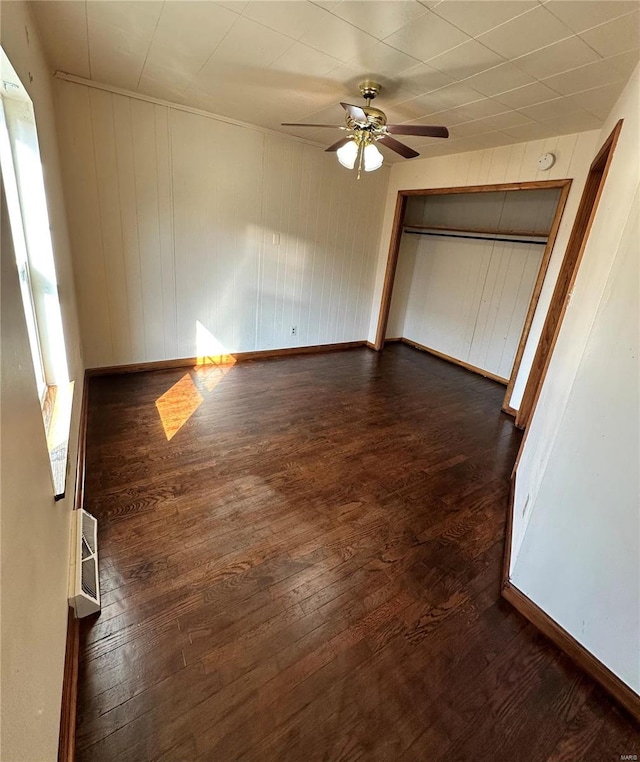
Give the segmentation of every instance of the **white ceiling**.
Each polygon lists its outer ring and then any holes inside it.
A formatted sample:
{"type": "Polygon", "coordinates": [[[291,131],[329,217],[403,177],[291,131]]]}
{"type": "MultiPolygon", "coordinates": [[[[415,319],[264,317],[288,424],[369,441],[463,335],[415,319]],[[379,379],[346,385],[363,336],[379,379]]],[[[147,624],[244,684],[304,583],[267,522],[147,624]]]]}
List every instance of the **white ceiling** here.
{"type": "Polygon", "coordinates": [[[332,130],[282,128],[280,121],[343,123],[339,100],[361,103],[357,85],[364,78],[377,78],[384,87],[375,105],[385,110],[390,123],[410,122],[447,125],[451,132],[451,139],[401,138],[426,156],[470,150],[599,128],[640,58],[640,0],[313,0],[249,0],[201,1],[183,0],[51,0],[31,3],[53,69],[299,136],[327,145],[339,138],[332,130]]]}

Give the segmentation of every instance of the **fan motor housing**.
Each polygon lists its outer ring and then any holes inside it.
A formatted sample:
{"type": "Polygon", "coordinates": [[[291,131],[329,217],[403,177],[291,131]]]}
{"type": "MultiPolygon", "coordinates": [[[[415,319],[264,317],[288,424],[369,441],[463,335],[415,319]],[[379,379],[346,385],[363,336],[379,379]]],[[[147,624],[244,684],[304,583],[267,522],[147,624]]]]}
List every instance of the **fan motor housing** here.
{"type": "Polygon", "coordinates": [[[378,130],[383,128],[387,122],[387,118],[383,111],[372,107],[363,107],[362,109],[365,113],[367,117],[367,123],[363,124],[348,115],[346,117],[347,126],[351,129],[365,129],[378,130]]]}

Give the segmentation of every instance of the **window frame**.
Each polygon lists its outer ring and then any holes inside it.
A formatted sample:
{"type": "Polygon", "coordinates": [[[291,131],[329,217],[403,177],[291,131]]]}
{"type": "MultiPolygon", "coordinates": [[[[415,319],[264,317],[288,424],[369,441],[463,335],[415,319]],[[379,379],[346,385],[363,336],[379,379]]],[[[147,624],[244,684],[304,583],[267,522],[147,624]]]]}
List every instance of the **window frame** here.
{"type": "Polygon", "coordinates": [[[55,254],[51,231],[47,190],[34,104],[2,47],[0,47],[0,164],[21,297],[35,382],[43,423],[43,431],[49,458],[54,499],[65,497],[74,389],[74,382],[69,379],[65,335],[57,283],[55,254]]]}
{"type": "Polygon", "coordinates": [[[16,171],[16,157],[12,139],[8,127],[5,106],[5,97],[0,92],[0,162],[7,203],[9,219],[12,235],[21,293],[38,394],[41,404],[44,404],[49,384],[47,382],[33,289],[25,231],[25,223],[16,171]]]}

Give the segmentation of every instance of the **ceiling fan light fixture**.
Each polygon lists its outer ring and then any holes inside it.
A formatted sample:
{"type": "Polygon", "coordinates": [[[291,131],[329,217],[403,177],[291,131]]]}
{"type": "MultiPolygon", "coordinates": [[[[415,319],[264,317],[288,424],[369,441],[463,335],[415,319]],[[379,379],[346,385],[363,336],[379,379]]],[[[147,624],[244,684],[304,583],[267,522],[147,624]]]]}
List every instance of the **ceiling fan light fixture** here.
{"type": "Polygon", "coordinates": [[[388,124],[385,112],[371,106],[371,101],[377,97],[381,88],[378,82],[366,80],[359,85],[361,93],[367,104],[363,107],[343,102],[339,103],[345,111],[345,125],[337,125],[298,123],[282,123],[287,127],[324,127],[348,131],[348,136],[337,141],[324,150],[328,153],[336,152],[341,165],[351,170],[357,166],[357,176],[360,180],[361,171],[373,172],[383,165],[383,157],[375,145],[377,141],[406,159],[418,158],[419,153],[412,148],[396,139],[392,135],[407,135],[432,138],[449,138],[449,131],[445,126],[413,124],[388,124]]]}
{"type": "Polygon", "coordinates": [[[382,154],[374,143],[368,143],[364,149],[364,170],[367,172],[375,171],[381,167],[383,163],[383,156],[382,154]]]}
{"type": "Polygon", "coordinates": [[[348,169],[353,169],[359,152],[359,148],[355,140],[351,140],[336,151],[336,155],[341,165],[348,169]]]}

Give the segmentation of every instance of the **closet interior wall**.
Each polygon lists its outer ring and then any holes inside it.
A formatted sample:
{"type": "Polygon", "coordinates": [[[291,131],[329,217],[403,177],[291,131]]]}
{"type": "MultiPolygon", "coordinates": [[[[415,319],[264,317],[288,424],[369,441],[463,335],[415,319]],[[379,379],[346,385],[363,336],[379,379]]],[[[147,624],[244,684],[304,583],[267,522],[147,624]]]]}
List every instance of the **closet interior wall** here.
{"type": "Polygon", "coordinates": [[[466,193],[409,197],[407,202],[386,338],[404,338],[506,381],[510,376],[545,247],[544,242],[550,230],[560,195],[560,189],[534,189],[513,191],[466,193]],[[542,237],[533,242],[494,240],[516,232],[542,237]],[[491,231],[486,239],[464,238],[462,231],[491,231]],[[442,235],[422,234],[431,226],[448,229],[442,235]]]}

